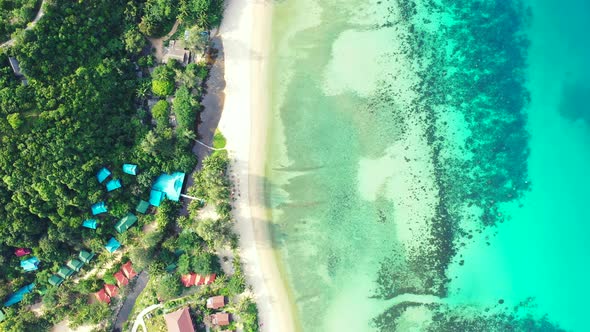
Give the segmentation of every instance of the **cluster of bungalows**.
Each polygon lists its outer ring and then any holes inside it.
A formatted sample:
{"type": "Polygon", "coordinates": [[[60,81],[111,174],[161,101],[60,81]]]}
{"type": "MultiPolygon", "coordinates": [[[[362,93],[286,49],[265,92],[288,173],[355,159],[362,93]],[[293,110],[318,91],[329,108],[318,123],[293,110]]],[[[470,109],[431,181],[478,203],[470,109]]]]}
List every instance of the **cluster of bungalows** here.
{"type": "Polygon", "coordinates": [[[79,252],[78,257],[74,259],[70,259],[67,263],[59,268],[59,270],[48,279],[49,284],[54,286],[58,286],[62,284],[64,280],[70,277],[81,270],[84,265],[89,263],[96,254],[83,250],[79,252]]]}
{"type": "MultiPolygon", "coordinates": [[[[195,332],[194,324],[191,317],[189,308],[187,306],[176,311],[168,313],[164,317],[168,332],[195,332]]],[[[218,312],[209,316],[208,320],[213,327],[221,327],[229,325],[231,320],[230,314],[223,312],[218,312]]],[[[226,304],[225,296],[218,296],[210,297],[207,301],[207,308],[215,310],[223,308],[226,304]]]]}
{"type": "Polygon", "coordinates": [[[191,272],[192,273],[186,274],[181,276],[181,281],[184,286],[188,288],[189,287],[193,286],[208,285],[214,282],[217,274],[202,275],[191,272]]]}
{"type": "Polygon", "coordinates": [[[101,302],[105,303],[110,304],[112,298],[118,294],[119,289],[129,284],[129,280],[133,279],[137,274],[134,270],[132,266],[132,262],[128,261],[127,263],[123,264],[118,272],[113,275],[117,282],[117,286],[110,284],[105,284],[98,292],[94,293],[95,297],[101,302]]]}
{"type": "MultiPolygon", "coordinates": [[[[213,326],[225,326],[229,325],[230,321],[230,314],[224,311],[215,313],[210,316],[210,321],[213,326]]],[[[218,310],[224,307],[226,303],[225,301],[225,297],[221,295],[217,295],[219,296],[210,297],[207,301],[206,305],[208,309],[218,310]]]]}

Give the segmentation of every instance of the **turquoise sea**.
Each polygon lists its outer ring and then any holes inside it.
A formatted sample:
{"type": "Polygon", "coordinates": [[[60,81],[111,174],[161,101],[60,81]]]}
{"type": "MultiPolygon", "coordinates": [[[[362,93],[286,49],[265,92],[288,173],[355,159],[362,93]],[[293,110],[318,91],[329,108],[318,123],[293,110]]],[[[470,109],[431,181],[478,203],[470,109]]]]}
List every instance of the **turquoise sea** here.
{"type": "Polygon", "coordinates": [[[586,299],[590,298],[590,112],[590,2],[582,0],[479,0],[283,0],[274,2],[273,19],[270,140],[266,174],[266,195],[275,247],[300,330],[312,331],[590,331],[586,299]]]}

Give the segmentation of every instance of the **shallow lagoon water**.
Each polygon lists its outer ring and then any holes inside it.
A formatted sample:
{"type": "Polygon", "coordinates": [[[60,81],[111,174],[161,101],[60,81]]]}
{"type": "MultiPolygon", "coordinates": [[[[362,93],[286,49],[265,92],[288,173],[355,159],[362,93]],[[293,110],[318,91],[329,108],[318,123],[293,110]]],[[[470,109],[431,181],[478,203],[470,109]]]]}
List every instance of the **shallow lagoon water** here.
{"type": "Polygon", "coordinates": [[[455,2],[383,1],[368,4],[358,0],[337,1],[287,0],[276,3],[273,21],[271,139],[267,164],[267,196],[274,239],[298,319],[303,331],[503,330],[507,327],[547,331],[559,327],[580,332],[589,328],[584,318],[584,299],[590,296],[583,283],[589,269],[589,210],[584,207],[590,186],[587,166],[590,160],[588,106],[584,106],[590,45],[583,31],[590,30],[590,8],[580,0],[567,6],[554,0],[495,5],[490,2],[455,2]],[[487,72],[478,61],[487,52],[496,57],[487,72]],[[468,22],[491,22],[489,29],[468,26],[468,22]],[[450,317],[463,317],[462,325],[448,322],[450,317]],[[495,40],[488,31],[504,32],[495,40]],[[534,322],[522,322],[529,313],[534,322]],[[489,37],[475,40],[482,32],[489,37]]]}

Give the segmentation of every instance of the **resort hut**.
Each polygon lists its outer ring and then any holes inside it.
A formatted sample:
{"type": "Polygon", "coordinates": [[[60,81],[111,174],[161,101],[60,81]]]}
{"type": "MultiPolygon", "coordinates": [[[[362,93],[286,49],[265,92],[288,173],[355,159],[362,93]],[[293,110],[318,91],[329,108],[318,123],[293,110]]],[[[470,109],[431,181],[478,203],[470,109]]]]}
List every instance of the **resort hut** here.
{"type": "Polygon", "coordinates": [[[112,253],[116,251],[121,245],[114,237],[111,237],[107,243],[105,247],[109,253],[112,253]]]}
{"type": "Polygon", "coordinates": [[[111,174],[111,172],[106,168],[104,167],[100,169],[96,175],[97,179],[99,183],[103,183],[111,174]]]}
{"type": "Polygon", "coordinates": [[[208,285],[214,282],[216,278],[216,274],[209,274],[211,275],[207,275],[204,281],[204,284],[208,285]]]}
{"type": "Polygon", "coordinates": [[[181,283],[187,288],[195,285],[196,283],[197,275],[194,273],[190,273],[181,276],[181,283]]]}
{"type": "Polygon", "coordinates": [[[195,285],[203,285],[205,282],[205,276],[199,275],[201,274],[196,274],[196,278],[195,285]]]}
{"type": "Polygon", "coordinates": [[[218,313],[211,315],[211,321],[213,325],[221,326],[225,326],[229,325],[230,321],[230,318],[228,313],[227,313],[221,312],[223,313],[218,313]]]}
{"type": "Polygon", "coordinates": [[[96,219],[86,219],[85,221],[84,219],[82,226],[86,228],[92,229],[96,229],[98,225],[98,223],[96,219]]]}
{"type": "Polygon", "coordinates": [[[58,275],[62,278],[65,279],[72,275],[74,272],[74,271],[66,266],[63,266],[58,270],[57,275],[58,275]]]}
{"type": "Polygon", "coordinates": [[[109,192],[113,191],[122,187],[122,183],[121,183],[120,179],[113,179],[106,183],[107,192],[109,192]]]}
{"type": "Polygon", "coordinates": [[[172,174],[163,174],[159,176],[153,184],[152,189],[150,193],[150,197],[149,201],[151,205],[156,206],[160,205],[164,198],[167,198],[173,201],[179,201],[185,177],[185,173],[180,172],[176,172],[172,174]]]}
{"type": "Polygon", "coordinates": [[[142,200],[141,199],[136,208],[136,211],[143,214],[146,214],[149,208],[149,203],[146,201],[142,200]]]}
{"type": "Polygon", "coordinates": [[[29,258],[20,262],[20,265],[24,270],[26,272],[34,271],[38,269],[38,266],[40,262],[38,258],[36,257],[33,257],[29,258]]]}
{"type": "Polygon", "coordinates": [[[216,310],[225,306],[225,297],[221,295],[217,296],[216,296],[208,298],[206,304],[207,308],[214,309],[216,310]]]}
{"type": "Polygon", "coordinates": [[[61,285],[62,282],[63,284],[64,279],[59,276],[55,274],[53,274],[48,280],[49,284],[54,285],[52,286],[57,286],[61,285]]]}
{"type": "Polygon", "coordinates": [[[109,304],[111,301],[110,297],[109,297],[104,288],[102,289],[95,293],[94,294],[99,301],[102,302],[109,304]]]}
{"type": "Polygon", "coordinates": [[[122,168],[124,173],[131,175],[137,175],[137,165],[133,164],[123,164],[122,168]]]}
{"type": "Polygon", "coordinates": [[[107,295],[112,298],[118,294],[118,287],[114,285],[110,284],[105,284],[104,287],[104,289],[107,295]]]}
{"type": "Polygon", "coordinates": [[[171,332],[193,332],[195,331],[190,314],[188,306],[178,310],[167,314],[164,317],[168,331],[171,332]]]}
{"type": "Polygon", "coordinates": [[[69,268],[77,272],[79,272],[82,267],[84,266],[84,263],[81,261],[77,259],[70,259],[66,264],[69,268]]]}
{"type": "Polygon", "coordinates": [[[115,229],[120,233],[122,233],[129,229],[137,221],[137,217],[133,214],[132,213],[128,213],[127,215],[119,220],[115,226],[115,229]]]}
{"type": "Polygon", "coordinates": [[[184,49],[181,42],[177,40],[169,40],[169,47],[165,48],[164,55],[162,61],[164,63],[168,63],[172,59],[177,60],[181,64],[186,67],[190,58],[190,51],[184,49]]]}
{"type": "Polygon", "coordinates": [[[113,275],[117,282],[117,284],[120,288],[129,284],[129,281],[121,271],[118,271],[113,275]]]}
{"type": "Polygon", "coordinates": [[[17,257],[21,257],[27,255],[31,253],[31,250],[26,248],[19,248],[15,250],[15,254],[17,257]]]}
{"type": "Polygon", "coordinates": [[[95,254],[83,250],[81,250],[78,256],[81,261],[87,264],[88,264],[95,255],[95,254]]]}
{"type": "Polygon", "coordinates": [[[6,317],[4,312],[2,312],[4,311],[0,309],[0,322],[4,321],[6,317]]]}
{"type": "Polygon", "coordinates": [[[31,284],[25,286],[21,288],[11,295],[4,304],[4,306],[8,307],[20,302],[23,299],[24,295],[30,293],[35,288],[35,284],[31,282],[31,284]]]}
{"type": "Polygon", "coordinates": [[[128,261],[128,262],[121,266],[121,267],[120,271],[130,280],[134,278],[137,274],[134,270],[131,261],[128,261]]]}
{"type": "Polygon", "coordinates": [[[93,215],[97,215],[103,213],[108,212],[105,202],[99,202],[91,206],[91,210],[93,215]]]}

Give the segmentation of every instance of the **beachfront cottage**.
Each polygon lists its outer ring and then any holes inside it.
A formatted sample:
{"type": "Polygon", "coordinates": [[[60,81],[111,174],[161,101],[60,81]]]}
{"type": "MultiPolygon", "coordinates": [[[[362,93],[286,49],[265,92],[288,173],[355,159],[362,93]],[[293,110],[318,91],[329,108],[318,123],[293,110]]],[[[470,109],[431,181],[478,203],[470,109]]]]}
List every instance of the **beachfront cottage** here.
{"type": "Polygon", "coordinates": [[[93,229],[95,230],[96,229],[98,225],[98,221],[95,219],[86,219],[85,221],[84,219],[82,226],[86,228],[93,229]]]}
{"type": "Polygon", "coordinates": [[[65,279],[71,276],[74,272],[73,270],[72,270],[66,266],[63,266],[58,270],[57,275],[59,275],[61,278],[65,279]]]}
{"type": "Polygon", "coordinates": [[[77,259],[71,259],[73,260],[69,260],[66,264],[69,268],[77,272],[79,272],[82,267],[83,267],[84,263],[81,261],[77,259]]]}
{"type": "Polygon", "coordinates": [[[118,271],[113,275],[116,280],[119,287],[122,287],[128,285],[129,281],[121,271],[118,271]]]}
{"type": "Polygon", "coordinates": [[[88,252],[84,250],[82,250],[81,252],[80,250],[79,256],[78,256],[81,261],[87,264],[88,264],[95,255],[92,253],[88,252]]]}
{"type": "Polygon", "coordinates": [[[111,298],[117,295],[118,293],[118,287],[114,285],[110,284],[105,284],[104,287],[104,289],[107,295],[111,298]]]}
{"type": "Polygon", "coordinates": [[[228,313],[227,313],[221,312],[223,313],[218,313],[211,315],[211,321],[213,325],[220,326],[225,326],[229,325],[230,321],[230,317],[228,313]]]}
{"type": "Polygon", "coordinates": [[[214,309],[218,309],[223,307],[224,305],[225,307],[225,297],[221,295],[220,296],[216,296],[208,298],[206,304],[207,308],[214,309]]]}
{"type": "Polygon", "coordinates": [[[26,248],[19,248],[15,250],[15,254],[17,257],[21,257],[27,255],[31,253],[31,250],[26,248]]]}
{"type": "Polygon", "coordinates": [[[195,331],[193,323],[191,318],[189,308],[185,307],[179,310],[166,314],[164,317],[168,331],[171,332],[193,332],[195,331]]]}
{"type": "Polygon", "coordinates": [[[22,267],[25,272],[27,272],[33,271],[37,270],[40,262],[38,258],[36,257],[31,257],[27,259],[20,262],[21,269],[22,267]]]}
{"type": "Polygon", "coordinates": [[[128,262],[121,266],[121,267],[120,271],[130,280],[134,278],[137,274],[134,270],[131,261],[128,261],[128,262]]]}
{"type": "Polygon", "coordinates": [[[112,253],[116,251],[122,245],[113,237],[111,237],[105,246],[105,247],[109,253],[112,253]]]}
{"type": "Polygon", "coordinates": [[[142,200],[141,199],[136,208],[136,211],[142,214],[146,214],[148,210],[150,205],[147,201],[142,200]]]}
{"type": "Polygon", "coordinates": [[[172,59],[177,61],[184,66],[187,65],[190,58],[190,52],[184,49],[181,42],[174,40],[170,40],[169,45],[165,50],[165,54],[164,54],[162,62],[167,63],[172,59]]]}
{"type": "Polygon", "coordinates": [[[104,288],[102,290],[101,288],[98,292],[94,293],[95,297],[101,302],[103,302],[109,304],[111,301],[110,297],[109,297],[104,288]]]}
{"type": "Polygon", "coordinates": [[[97,172],[96,177],[99,183],[103,183],[111,174],[111,173],[107,168],[103,167],[97,172]]]}
{"type": "Polygon", "coordinates": [[[99,202],[91,206],[91,210],[93,215],[96,215],[108,212],[108,210],[105,202],[99,202]]]}
{"type": "Polygon", "coordinates": [[[59,276],[60,275],[54,274],[48,279],[49,284],[53,285],[54,286],[58,286],[62,284],[64,280],[64,279],[59,276]]]}
{"type": "Polygon", "coordinates": [[[122,183],[121,183],[120,179],[113,179],[109,181],[108,181],[106,185],[107,192],[109,192],[113,191],[122,187],[122,183]]]}
{"type": "Polygon", "coordinates": [[[131,213],[127,213],[127,215],[122,218],[116,223],[115,228],[119,233],[123,233],[136,223],[138,219],[135,215],[131,213]]]}

